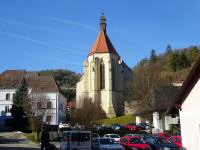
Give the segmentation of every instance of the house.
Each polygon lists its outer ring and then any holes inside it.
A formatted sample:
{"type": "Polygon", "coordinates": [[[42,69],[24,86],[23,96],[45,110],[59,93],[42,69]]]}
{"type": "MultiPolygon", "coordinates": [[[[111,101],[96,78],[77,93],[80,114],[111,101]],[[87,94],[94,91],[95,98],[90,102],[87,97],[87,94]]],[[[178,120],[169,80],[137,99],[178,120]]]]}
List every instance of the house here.
{"type": "Polygon", "coordinates": [[[82,100],[85,97],[92,98],[93,102],[97,102],[101,106],[107,117],[112,117],[119,116],[124,114],[124,92],[126,89],[127,82],[132,78],[132,71],[126,64],[119,55],[110,40],[107,34],[107,28],[106,19],[103,13],[100,19],[100,31],[99,35],[90,52],[87,58],[84,62],[84,73],[81,79],[77,84],[76,93],[76,104],[77,108],[81,108],[83,103],[82,100]]]}
{"type": "Polygon", "coordinates": [[[12,118],[10,111],[12,107],[13,101],[12,101],[16,90],[17,88],[20,84],[23,78],[25,78],[25,79],[28,84],[29,93],[31,98],[37,97],[37,99],[39,95],[44,97],[42,98],[46,100],[46,107],[45,115],[43,119],[44,122],[51,125],[58,125],[60,121],[65,120],[66,118],[66,98],[60,93],[57,85],[52,75],[41,75],[37,72],[28,72],[24,70],[8,70],[0,74],[0,120],[0,127],[2,127],[6,125],[6,120],[8,120],[12,118]]]}
{"type": "Polygon", "coordinates": [[[200,57],[199,57],[193,67],[183,84],[179,92],[176,96],[173,103],[170,108],[169,107],[168,113],[173,114],[173,115],[179,113],[180,117],[180,121],[182,140],[183,147],[190,150],[199,150],[200,148],[200,79],[200,57]]]}

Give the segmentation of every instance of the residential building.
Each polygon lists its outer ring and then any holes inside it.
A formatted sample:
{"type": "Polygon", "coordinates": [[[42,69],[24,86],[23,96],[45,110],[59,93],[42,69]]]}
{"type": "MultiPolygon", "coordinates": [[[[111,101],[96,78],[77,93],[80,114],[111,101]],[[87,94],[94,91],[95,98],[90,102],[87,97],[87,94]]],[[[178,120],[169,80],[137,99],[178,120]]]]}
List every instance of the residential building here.
{"type": "Polygon", "coordinates": [[[77,84],[76,95],[76,104],[77,108],[82,108],[82,101],[83,97],[92,98],[93,102],[97,102],[101,106],[107,117],[112,117],[119,116],[124,114],[124,92],[126,89],[127,82],[132,78],[132,71],[126,64],[119,55],[110,40],[107,34],[106,26],[106,19],[103,14],[100,19],[100,33],[89,54],[87,58],[84,62],[84,74],[81,79],[77,84]]]}
{"type": "Polygon", "coordinates": [[[29,94],[33,101],[34,99],[35,98],[40,99],[44,99],[45,106],[43,106],[45,110],[46,109],[43,121],[44,122],[51,125],[58,125],[60,121],[65,120],[66,118],[66,103],[67,101],[65,97],[60,93],[56,83],[52,75],[41,75],[37,72],[28,72],[24,70],[7,70],[0,75],[0,113],[1,111],[0,118],[0,124],[1,126],[5,126],[6,119],[11,119],[12,117],[10,111],[12,107],[13,101],[12,101],[17,88],[20,84],[23,78],[25,78],[25,79],[28,84],[29,94]]]}
{"type": "Polygon", "coordinates": [[[179,92],[174,99],[174,103],[173,104],[168,111],[168,113],[172,114],[174,117],[174,115],[179,113],[180,117],[181,134],[182,138],[182,144],[185,149],[194,150],[199,150],[200,148],[200,97],[200,57],[199,57],[193,67],[183,84],[179,92]]]}

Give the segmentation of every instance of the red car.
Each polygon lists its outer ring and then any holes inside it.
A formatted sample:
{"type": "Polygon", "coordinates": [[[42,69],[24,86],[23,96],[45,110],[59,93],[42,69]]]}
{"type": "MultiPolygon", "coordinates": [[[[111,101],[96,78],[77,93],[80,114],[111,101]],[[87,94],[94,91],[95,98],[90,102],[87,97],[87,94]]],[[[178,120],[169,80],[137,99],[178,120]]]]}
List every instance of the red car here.
{"type": "Polygon", "coordinates": [[[175,135],[177,136],[173,136],[169,138],[169,141],[172,143],[176,144],[179,148],[183,148],[182,145],[182,139],[180,135],[175,135]]]}
{"type": "Polygon", "coordinates": [[[135,150],[139,150],[137,149],[144,150],[151,150],[151,147],[142,140],[141,139],[139,136],[130,137],[126,136],[127,137],[122,137],[119,142],[121,144],[124,146],[125,150],[134,150],[135,147],[135,150]]]}
{"type": "Polygon", "coordinates": [[[136,131],[140,130],[140,127],[133,123],[131,124],[129,124],[126,126],[129,130],[136,131]]]}

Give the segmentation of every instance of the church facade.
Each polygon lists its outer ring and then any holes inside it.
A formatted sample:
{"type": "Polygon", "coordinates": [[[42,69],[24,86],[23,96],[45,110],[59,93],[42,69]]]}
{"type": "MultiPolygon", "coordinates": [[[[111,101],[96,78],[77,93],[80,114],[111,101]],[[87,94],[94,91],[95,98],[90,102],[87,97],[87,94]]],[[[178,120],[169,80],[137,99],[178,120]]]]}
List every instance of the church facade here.
{"type": "Polygon", "coordinates": [[[125,63],[119,55],[110,40],[106,32],[106,19],[104,15],[102,15],[100,21],[100,33],[89,54],[87,59],[84,62],[84,73],[81,79],[77,84],[76,93],[76,104],[77,108],[82,108],[82,101],[84,97],[92,98],[93,102],[98,101],[98,102],[102,108],[108,118],[124,115],[124,103],[125,99],[124,94],[128,82],[132,77],[132,71],[125,63]]]}

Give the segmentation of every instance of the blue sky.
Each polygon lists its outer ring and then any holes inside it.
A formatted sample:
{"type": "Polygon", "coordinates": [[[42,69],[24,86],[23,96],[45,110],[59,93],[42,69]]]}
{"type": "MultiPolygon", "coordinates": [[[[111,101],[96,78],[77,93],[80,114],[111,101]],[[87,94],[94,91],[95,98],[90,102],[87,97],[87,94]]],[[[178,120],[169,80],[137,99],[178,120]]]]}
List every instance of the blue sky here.
{"type": "Polygon", "coordinates": [[[83,72],[83,62],[86,58],[99,33],[99,18],[103,10],[107,18],[107,32],[113,44],[126,63],[131,67],[135,65],[143,58],[149,56],[151,49],[155,49],[158,54],[164,52],[167,44],[171,44],[173,48],[181,48],[196,45],[200,45],[200,0],[14,0],[0,0],[0,72],[9,69],[43,70],[46,69],[67,69],[81,73],[83,72]]]}

